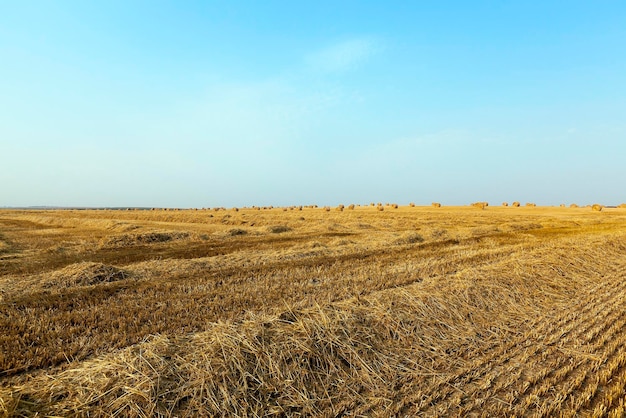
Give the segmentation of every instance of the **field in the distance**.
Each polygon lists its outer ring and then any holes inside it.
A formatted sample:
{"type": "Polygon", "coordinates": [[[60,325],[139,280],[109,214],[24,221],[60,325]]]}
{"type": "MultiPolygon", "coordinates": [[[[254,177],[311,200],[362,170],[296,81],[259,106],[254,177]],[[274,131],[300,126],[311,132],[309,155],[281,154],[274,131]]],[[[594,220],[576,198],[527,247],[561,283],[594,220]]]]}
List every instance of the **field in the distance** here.
{"type": "Polygon", "coordinates": [[[62,210],[54,211],[0,210],[0,415],[15,416],[379,416],[624,416],[626,408],[626,209],[516,207],[385,207],[359,206],[342,210],[317,208],[163,211],[62,210]]]}

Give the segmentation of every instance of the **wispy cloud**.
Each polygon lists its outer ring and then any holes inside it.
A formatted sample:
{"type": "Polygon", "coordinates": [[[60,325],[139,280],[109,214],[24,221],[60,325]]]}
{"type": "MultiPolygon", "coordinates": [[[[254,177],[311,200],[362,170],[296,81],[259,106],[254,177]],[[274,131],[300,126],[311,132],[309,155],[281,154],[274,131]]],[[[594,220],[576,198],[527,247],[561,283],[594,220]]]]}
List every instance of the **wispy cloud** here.
{"type": "Polygon", "coordinates": [[[383,48],[381,42],[373,39],[365,38],[356,38],[339,42],[314,52],[306,56],[306,61],[309,66],[317,71],[332,73],[349,71],[356,68],[372,56],[380,52],[383,48]]]}

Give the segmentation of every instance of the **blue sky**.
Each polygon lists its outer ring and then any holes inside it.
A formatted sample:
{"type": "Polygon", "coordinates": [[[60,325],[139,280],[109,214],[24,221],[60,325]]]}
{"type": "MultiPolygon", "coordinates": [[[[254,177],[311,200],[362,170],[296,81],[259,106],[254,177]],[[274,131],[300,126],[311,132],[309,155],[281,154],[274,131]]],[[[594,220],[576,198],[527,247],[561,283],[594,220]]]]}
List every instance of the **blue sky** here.
{"type": "Polygon", "coordinates": [[[478,201],[533,201],[539,204],[580,203],[616,204],[626,201],[626,3],[615,1],[443,1],[439,2],[307,1],[48,1],[0,2],[0,206],[46,205],[211,207],[216,206],[363,203],[374,201],[462,204],[478,201]]]}

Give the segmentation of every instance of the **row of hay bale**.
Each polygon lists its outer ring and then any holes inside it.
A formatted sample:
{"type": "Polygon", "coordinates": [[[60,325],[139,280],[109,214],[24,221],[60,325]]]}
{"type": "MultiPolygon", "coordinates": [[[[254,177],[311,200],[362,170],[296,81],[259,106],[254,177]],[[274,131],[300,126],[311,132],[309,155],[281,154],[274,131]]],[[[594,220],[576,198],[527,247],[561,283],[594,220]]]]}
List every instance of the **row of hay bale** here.
{"type": "MultiPolygon", "coordinates": [[[[315,209],[319,207],[318,205],[301,205],[295,206],[275,207],[271,206],[259,206],[243,207],[244,210],[268,210],[279,209],[283,211],[292,211],[296,210],[301,211],[306,208],[309,209],[315,209]]],[[[399,209],[398,203],[372,203],[368,206],[375,207],[380,211],[384,211],[384,207],[399,209]]],[[[187,210],[199,211],[227,211],[228,209],[224,207],[215,207],[211,208],[207,207],[205,208],[191,208],[187,210]]],[[[338,211],[351,210],[361,206],[360,204],[351,204],[347,206],[341,204],[334,208],[338,211]]],[[[472,202],[470,206],[475,207],[480,209],[484,209],[490,205],[487,201],[472,202]]],[[[586,205],[585,207],[590,208],[595,211],[602,211],[606,206],[597,203],[592,205],[586,205]]],[[[174,208],[151,208],[152,211],[180,211],[186,209],[174,208]]],[[[520,201],[515,201],[510,204],[506,202],[501,203],[503,207],[521,207],[520,201]]],[[[439,208],[443,205],[438,202],[432,202],[431,206],[435,208],[439,208]]],[[[536,207],[536,203],[529,202],[525,203],[525,207],[536,207]]],[[[610,206],[619,208],[626,209],[626,202],[616,206],[610,206]]],[[[331,206],[325,206],[321,209],[327,212],[331,210],[331,206]]],[[[579,205],[573,203],[568,206],[571,208],[579,208],[579,205]]],[[[234,207],[229,210],[237,212],[241,209],[234,207]]],[[[126,208],[126,210],[146,210],[137,208],[126,208]]],[[[416,207],[415,203],[411,202],[408,207],[416,207]]],[[[566,204],[559,204],[560,207],[565,208],[566,204]]]]}
{"type": "MultiPolygon", "coordinates": [[[[484,209],[489,206],[488,202],[475,202],[470,204],[470,206],[479,208],[484,209]]],[[[601,211],[606,206],[599,204],[595,204],[591,205],[587,205],[586,207],[590,208],[594,211],[601,211]]],[[[519,207],[521,206],[520,202],[516,201],[510,206],[514,207],[519,207]]],[[[536,207],[537,205],[531,202],[525,204],[526,207],[536,207]]],[[[578,208],[579,206],[573,202],[570,206],[570,208],[578,208]]],[[[509,207],[509,202],[503,202],[502,205],[504,207],[509,207]]],[[[626,204],[620,204],[617,208],[626,208],[626,204]]],[[[561,204],[560,207],[565,208],[566,206],[565,204],[561,204]]]]}

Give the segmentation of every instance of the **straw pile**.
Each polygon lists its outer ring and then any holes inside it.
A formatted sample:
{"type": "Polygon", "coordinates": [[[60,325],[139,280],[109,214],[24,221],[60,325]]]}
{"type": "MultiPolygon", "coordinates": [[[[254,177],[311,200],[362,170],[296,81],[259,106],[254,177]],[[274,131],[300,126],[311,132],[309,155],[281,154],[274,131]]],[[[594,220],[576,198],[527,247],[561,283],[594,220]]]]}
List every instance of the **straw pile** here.
{"type": "Polygon", "coordinates": [[[43,282],[43,286],[47,288],[52,287],[56,287],[67,288],[75,286],[87,286],[102,283],[107,283],[126,279],[129,275],[124,271],[116,267],[93,262],[83,262],[70,265],[58,271],[51,273],[43,282]]]}

